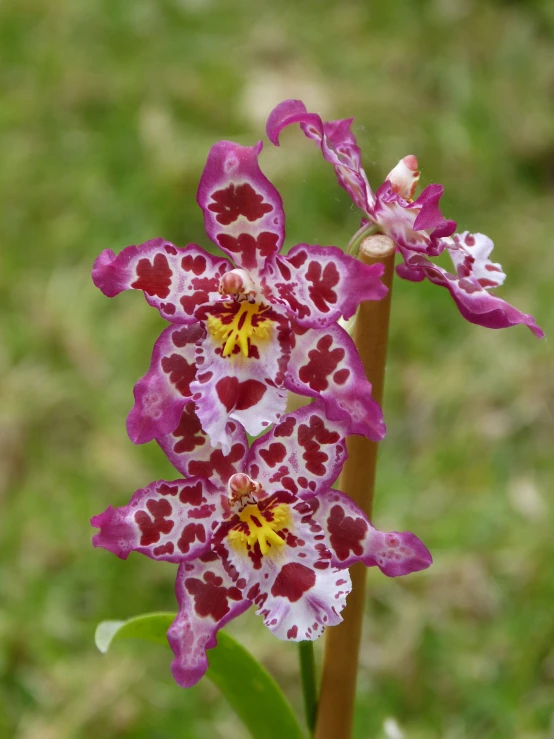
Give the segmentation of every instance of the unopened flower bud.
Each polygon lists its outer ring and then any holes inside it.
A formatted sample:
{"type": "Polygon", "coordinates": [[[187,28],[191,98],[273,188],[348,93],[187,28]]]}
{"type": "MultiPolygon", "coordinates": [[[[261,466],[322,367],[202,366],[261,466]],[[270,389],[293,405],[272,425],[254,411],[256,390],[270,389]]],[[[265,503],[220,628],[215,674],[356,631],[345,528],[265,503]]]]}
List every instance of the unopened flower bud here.
{"type": "Polygon", "coordinates": [[[414,155],[408,155],[402,159],[391,171],[386,178],[391,184],[394,191],[406,200],[410,200],[413,196],[420,176],[417,159],[414,155]]]}

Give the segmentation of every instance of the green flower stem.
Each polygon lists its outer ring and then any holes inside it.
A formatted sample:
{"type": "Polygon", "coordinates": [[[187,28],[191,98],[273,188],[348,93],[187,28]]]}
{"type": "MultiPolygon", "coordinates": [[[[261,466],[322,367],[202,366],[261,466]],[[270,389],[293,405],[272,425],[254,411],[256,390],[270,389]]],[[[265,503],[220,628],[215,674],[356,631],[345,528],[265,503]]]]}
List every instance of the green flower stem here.
{"type": "Polygon", "coordinates": [[[317,714],[317,693],[316,674],[313,641],[303,641],[298,644],[299,650],[299,658],[306,720],[311,737],[315,729],[316,718],[317,714]]]}

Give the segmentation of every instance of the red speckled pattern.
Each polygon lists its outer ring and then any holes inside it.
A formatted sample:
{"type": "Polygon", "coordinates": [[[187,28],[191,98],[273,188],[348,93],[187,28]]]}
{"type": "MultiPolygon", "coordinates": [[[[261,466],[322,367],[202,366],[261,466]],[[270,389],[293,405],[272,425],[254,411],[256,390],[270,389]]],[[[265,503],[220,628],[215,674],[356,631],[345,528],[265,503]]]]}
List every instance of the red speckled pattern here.
{"type": "Polygon", "coordinates": [[[347,423],[328,420],[322,400],[283,417],[280,423],[247,450],[244,428],[229,420],[230,452],[225,456],[201,430],[191,402],[186,404],[179,427],[184,433],[171,433],[159,442],[186,479],[157,481],[134,493],[128,505],[115,509],[111,507],[90,521],[98,530],[92,542],[126,560],[131,550],[180,565],[176,585],[179,613],[168,634],[175,655],[172,667],[176,681],[186,688],[199,680],[207,669],[206,650],[215,645],[217,630],[254,603],[268,628],[282,640],[317,639],[327,625],[338,624],[351,586],[347,569],[355,560],[380,567],[386,575],[394,576],[427,568],[432,560],[425,547],[412,533],[387,534],[377,531],[345,495],[330,489],[344,462],[347,423]],[[251,496],[238,508],[229,479],[236,474],[241,481],[239,499],[244,494],[251,496]],[[262,551],[257,531],[264,531],[264,525],[271,535],[262,551]],[[246,505],[250,511],[245,519],[240,516],[246,505]]]}

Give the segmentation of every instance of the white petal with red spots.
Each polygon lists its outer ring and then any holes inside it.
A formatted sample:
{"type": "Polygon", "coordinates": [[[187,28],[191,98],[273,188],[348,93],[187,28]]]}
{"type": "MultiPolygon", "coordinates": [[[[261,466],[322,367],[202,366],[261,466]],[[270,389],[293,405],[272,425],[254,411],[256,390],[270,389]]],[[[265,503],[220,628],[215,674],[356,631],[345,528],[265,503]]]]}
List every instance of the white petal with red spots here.
{"type": "Polygon", "coordinates": [[[128,246],[116,256],[112,250],[104,250],[96,260],[92,272],[93,283],[108,297],[113,297],[128,289],[142,290],[149,304],[157,308],[165,319],[174,323],[187,323],[195,321],[194,312],[198,306],[219,298],[218,286],[221,276],[232,268],[227,260],[212,255],[195,245],[180,248],[158,237],[139,246],[128,246]]]}
{"type": "Polygon", "coordinates": [[[225,571],[219,559],[210,552],[202,558],[195,561],[182,564],[179,569],[176,581],[176,593],[179,609],[175,620],[168,631],[168,640],[175,655],[171,667],[174,678],[181,687],[189,687],[197,683],[205,673],[208,667],[206,650],[215,647],[217,643],[216,634],[219,629],[249,608],[251,603],[243,598],[241,593],[225,571]]]}
{"type": "Polygon", "coordinates": [[[426,569],[432,564],[432,558],[428,550],[418,537],[410,532],[381,532],[373,527],[361,509],[347,496],[335,490],[329,490],[324,493],[307,501],[314,512],[314,517],[326,532],[326,540],[333,555],[332,562],[334,566],[344,568],[360,561],[367,566],[377,566],[386,576],[395,577],[426,569]]]}
{"type": "Polygon", "coordinates": [[[230,451],[230,441],[226,432],[227,420],[239,421],[250,435],[256,436],[280,418],[285,409],[287,392],[283,384],[290,351],[290,332],[287,321],[273,306],[266,315],[271,316],[269,336],[257,342],[255,338],[248,340],[248,356],[244,356],[238,343],[230,355],[224,356],[225,339],[216,338],[208,331],[206,338],[197,348],[196,361],[198,369],[196,379],[190,386],[196,406],[196,411],[203,428],[214,446],[221,444],[225,455],[230,451]]]}
{"type": "Polygon", "coordinates": [[[500,264],[491,262],[490,258],[494,245],[491,239],[483,234],[471,234],[467,231],[460,234],[455,234],[451,239],[447,240],[447,248],[459,277],[469,277],[478,282],[480,286],[486,289],[498,287],[504,283],[506,276],[500,264]]]}
{"type": "Polygon", "coordinates": [[[326,626],[339,624],[342,619],[340,615],[351,587],[348,571],[341,571],[330,565],[331,554],[326,545],[326,534],[313,517],[310,505],[283,491],[261,501],[258,506],[262,516],[265,509],[271,509],[275,506],[285,506],[290,519],[275,531],[285,542],[280,545],[271,545],[270,551],[262,556],[258,541],[244,552],[233,547],[226,536],[235,519],[215,533],[214,548],[225,561],[227,570],[244,596],[258,607],[257,613],[263,617],[265,625],[279,638],[295,641],[313,640],[319,637],[326,626]]]}
{"type": "Polygon", "coordinates": [[[202,429],[200,421],[195,412],[194,403],[190,402],[184,407],[178,427],[173,431],[157,441],[172,464],[180,473],[188,477],[199,476],[209,480],[217,485],[226,485],[231,475],[243,469],[244,461],[248,451],[248,444],[246,434],[243,427],[237,421],[228,421],[226,428],[226,435],[230,445],[229,454],[224,454],[221,448],[214,448],[209,437],[202,429]]]}
{"type": "Polygon", "coordinates": [[[226,500],[208,481],[201,478],[168,482],[163,480],[152,483],[147,487],[134,493],[128,505],[115,509],[111,506],[103,513],[91,518],[91,524],[100,530],[93,539],[94,546],[105,548],[125,560],[131,551],[136,551],[152,558],[174,562],[180,562],[200,556],[209,548],[213,529],[224,516],[226,500]]]}
{"type": "Polygon", "coordinates": [[[196,343],[206,332],[200,321],[187,325],[173,325],[164,330],[155,344],[149,372],[134,386],[135,404],[127,419],[127,430],[133,443],[143,443],[162,436],[176,428],[184,406],[191,394],[190,385],[196,374],[196,343]]]}
{"type": "Polygon", "coordinates": [[[263,174],[258,163],[258,156],[262,148],[262,141],[253,147],[244,147],[229,141],[220,141],[212,147],[199,185],[197,200],[204,213],[206,231],[213,242],[229,255],[238,266],[255,274],[263,269],[266,259],[279,251],[284,239],[284,214],[281,197],[275,188],[263,174]]]}
{"type": "Polygon", "coordinates": [[[294,247],[285,258],[280,256],[268,262],[264,275],[264,279],[273,296],[285,304],[302,326],[323,327],[335,322],[342,316],[347,319],[354,314],[359,303],[366,300],[380,300],[386,295],[387,289],[380,280],[383,270],[382,264],[366,265],[346,255],[336,247],[323,247],[300,244],[294,247]]]}
{"type": "Polygon", "coordinates": [[[287,490],[299,496],[316,494],[330,487],[338,477],[346,456],[345,437],[348,429],[345,422],[328,420],[322,401],[316,401],[311,404],[283,417],[282,421],[253,443],[248,455],[246,469],[248,475],[261,483],[265,492],[270,494],[279,490],[287,490]]]}
{"type": "Polygon", "coordinates": [[[417,272],[423,272],[427,278],[434,284],[445,287],[450,293],[463,317],[470,322],[490,329],[501,329],[520,324],[526,325],[538,339],[545,336],[544,332],[537,324],[533,316],[523,313],[505,301],[490,292],[481,285],[479,281],[470,277],[455,275],[429,260],[424,256],[415,254],[406,260],[406,266],[417,272]]]}
{"type": "Polygon", "coordinates": [[[299,326],[295,326],[295,345],[291,353],[286,381],[286,385],[289,390],[298,394],[321,398],[324,402],[327,416],[333,420],[342,420],[349,423],[349,433],[360,434],[374,440],[380,440],[385,436],[386,429],[381,408],[371,395],[372,390],[371,385],[366,378],[362,363],[352,339],[337,323],[323,329],[303,329],[299,326]]]}

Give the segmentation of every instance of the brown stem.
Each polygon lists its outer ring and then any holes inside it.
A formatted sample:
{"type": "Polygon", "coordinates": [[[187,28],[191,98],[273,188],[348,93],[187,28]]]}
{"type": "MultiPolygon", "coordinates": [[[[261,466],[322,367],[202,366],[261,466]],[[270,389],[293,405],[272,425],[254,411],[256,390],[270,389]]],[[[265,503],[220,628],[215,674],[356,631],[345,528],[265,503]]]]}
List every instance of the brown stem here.
{"type": "MultiPolygon", "coordinates": [[[[358,656],[361,638],[365,598],[366,567],[359,563],[351,567],[352,590],[343,613],[343,623],[327,630],[315,739],[350,739],[352,730],[358,663],[358,656]]],[[[385,267],[383,281],[389,289],[387,296],[379,301],[367,301],[360,306],[354,327],[353,338],[365,368],[366,374],[373,387],[373,397],[382,404],[394,263],[395,244],[392,240],[382,234],[368,237],[361,243],[358,258],[367,265],[382,261],[385,267]]],[[[348,457],[339,482],[339,489],[349,495],[371,518],[376,470],[378,444],[359,436],[350,436],[347,440],[348,457]]]]}

